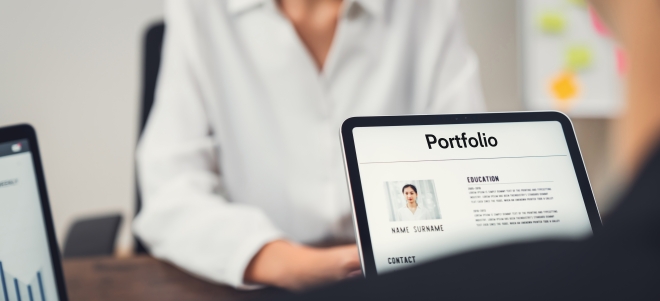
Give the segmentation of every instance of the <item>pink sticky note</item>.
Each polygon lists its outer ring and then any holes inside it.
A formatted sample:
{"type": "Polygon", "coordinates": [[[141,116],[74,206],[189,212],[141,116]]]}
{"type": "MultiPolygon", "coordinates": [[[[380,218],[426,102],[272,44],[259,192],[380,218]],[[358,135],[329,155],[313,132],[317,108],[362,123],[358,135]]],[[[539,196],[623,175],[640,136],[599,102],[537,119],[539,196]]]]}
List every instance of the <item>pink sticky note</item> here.
{"type": "Polygon", "coordinates": [[[598,15],[592,7],[589,7],[589,11],[593,27],[597,33],[604,36],[608,36],[609,35],[609,31],[598,15]]]}
{"type": "Polygon", "coordinates": [[[618,48],[616,51],[617,68],[619,75],[623,75],[626,73],[627,67],[627,61],[626,56],[622,49],[618,48]]]}

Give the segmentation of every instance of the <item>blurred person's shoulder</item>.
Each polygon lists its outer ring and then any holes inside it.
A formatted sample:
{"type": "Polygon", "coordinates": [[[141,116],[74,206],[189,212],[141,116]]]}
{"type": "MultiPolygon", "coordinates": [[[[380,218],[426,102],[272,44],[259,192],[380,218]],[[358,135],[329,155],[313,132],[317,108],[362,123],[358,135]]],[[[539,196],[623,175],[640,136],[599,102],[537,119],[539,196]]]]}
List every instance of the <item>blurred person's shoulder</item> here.
{"type": "Polygon", "coordinates": [[[165,22],[169,28],[177,28],[177,31],[183,33],[186,38],[200,41],[217,38],[219,36],[227,36],[226,33],[231,32],[232,14],[253,7],[263,0],[239,0],[229,1],[207,0],[165,0],[165,22]]]}
{"type": "Polygon", "coordinates": [[[459,11],[459,2],[455,0],[409,0],[405,1],[390,1],[385,10],[386,21],[393,27],[398,28],[405,27],[407,34],[416,37],[415,42],[423,45],[430,43],[436,43],[447,35],[451,35],[457,29],[456,22],[460,22],[459,11]]]}
{"type": "Polygon", "coordinates": [[[404,15],[409,18],[413,18],[417,20],[422,20],[427,22],[446,23],[452,22],[456,17],[459,11],[459,2],[456,0],[445,0],[441,1],[433,0],[408,0],[406,1],[390,1],[389,4],[384,4],[387,1],[382,1],[383,5],[387,5],[392,16],[397,15],[404,15]]]}

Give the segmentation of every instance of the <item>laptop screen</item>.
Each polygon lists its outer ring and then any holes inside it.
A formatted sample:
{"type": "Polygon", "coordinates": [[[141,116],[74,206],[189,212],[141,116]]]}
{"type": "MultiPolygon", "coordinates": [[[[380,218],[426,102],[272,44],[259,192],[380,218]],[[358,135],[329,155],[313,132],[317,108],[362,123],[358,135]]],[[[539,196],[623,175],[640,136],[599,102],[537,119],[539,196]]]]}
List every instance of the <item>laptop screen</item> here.
{"type": "Polygon", "coordinates": [[[54,301],[59,300],[56,286],[56,282],[49,250],[44,214],[42,209],[34,165],[30,151],[30,146],[27,140],[19,140],[0,144],[0,282],[0,300],[11,300],[54,301]]]}
{"type": "Polygon", "coordinates": [[[356,153],[376,268],[378,273],[414,266],[427,261],[461,252],[508,243],[543,239],[582,238],[592,233],[590,222],[561,124],[557,121],[473,124],[363,127],[353,129],[356,153]]]}

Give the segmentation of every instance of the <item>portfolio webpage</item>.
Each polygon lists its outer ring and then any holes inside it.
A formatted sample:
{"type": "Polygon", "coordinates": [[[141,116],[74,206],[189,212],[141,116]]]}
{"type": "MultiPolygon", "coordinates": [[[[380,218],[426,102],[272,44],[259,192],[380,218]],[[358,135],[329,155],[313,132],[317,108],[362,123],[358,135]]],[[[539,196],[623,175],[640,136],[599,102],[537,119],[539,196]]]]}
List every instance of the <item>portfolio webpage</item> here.
{"type": "Polygon", "coordinates": [[[591,235],[591,227],[560,122],[502,123],[354,128],[353,132],[375,262],[378,273],[409,267],[431,260],[465,251],[509,243],[558,238],[576,239],[591,235]]]}
{"type": "Polygon", "coordinates": [[[0,143],[0,300],[20,300],[41,301],[45,300],[54,301],[58,300],[54,275],[50,256],[45,223],[42,211],[34,167],[27,139],[8,143],[0,143]]]}

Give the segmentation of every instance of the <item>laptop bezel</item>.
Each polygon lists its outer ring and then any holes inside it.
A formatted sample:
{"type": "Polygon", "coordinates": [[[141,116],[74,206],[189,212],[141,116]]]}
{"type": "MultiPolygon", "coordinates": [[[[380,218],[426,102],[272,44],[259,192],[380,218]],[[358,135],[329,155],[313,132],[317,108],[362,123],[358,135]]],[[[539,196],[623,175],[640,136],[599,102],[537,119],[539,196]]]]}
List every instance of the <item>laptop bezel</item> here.
{"type": "Polygon", "coordinates": [[[66,301],[68,300],[61,261],[61,257],[55,233],[52,215],[48,196],[39,147],[37,140],[36,133],[33,127],[27,124],[16,125],[0,128],[0,144],[20,140],[28,140],[30,151],[33,162],[34,169],[43,216],[44,224],[45,224],[49,249],[54,276],[56,283],[57,294],[60,301],[66,301]]]}
{"type": "Polygon", "coordinates": [[[587,212],[594,236],[602,231],[602,223],[572,123],[565,114],[555,111],[540,111],[538,112],[517,112],[495,113],[428,115],[384,116],[354,117],[345,120],[341,127],[340,136],[343,151],[345,168],[353,210],[353,218],[358,248],[362,265],[362,271],[365,277],[372,277],[377,276],[377,272],[375,262],[366,212],[353,135],[353,129],[360,127],[376,127],[399,126],[464,124],[487,123],[498,123],[552,121],[558,121],[562,127],[587,212]]]}

